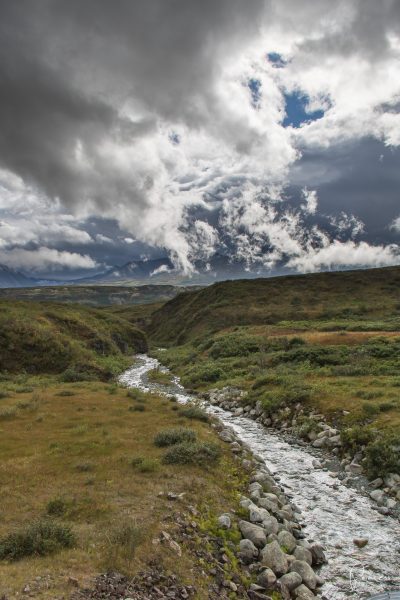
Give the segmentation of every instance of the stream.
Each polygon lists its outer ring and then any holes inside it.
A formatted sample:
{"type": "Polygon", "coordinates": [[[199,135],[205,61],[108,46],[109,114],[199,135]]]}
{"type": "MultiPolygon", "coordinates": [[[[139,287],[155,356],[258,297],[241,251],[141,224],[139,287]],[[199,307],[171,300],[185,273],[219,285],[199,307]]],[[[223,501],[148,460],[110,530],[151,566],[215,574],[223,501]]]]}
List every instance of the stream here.
{"type": "MultiPolygon", "coordinates": [[[[285,439],[283,435],[270,430],[248,418],[235,416],[231,413],[206,403],[204,407],[209,414],[216,416],[236,433],[237,437],[249,447],[251,451],[261,457],[279,482],[285,493],[301,511],[303,530],[307,540],[319,542],[324,546],[328,564],[323,566],[319,573],[325,580],[321,597],[327,600],[365,599],[375,594],[400,589],[400,523],[394,518],[380,515],[367,495],[345,485],[326,470],[313,467],[313,461],[322,457],[321,451],[291,443],[285,439]],[[369,544],[361,550],[353,544],[354,538],[368,538],[369,544]]],[[[158,360],[144,355],[138,355],[136,363],[120,377],[120,382],[127,386],[164,395],[174,395],[180,403],[184,403],[195,398],[185,392],[177,377],[167,386],[151,382],[147,378],[148,371],[161,366],[158,360]]]]}

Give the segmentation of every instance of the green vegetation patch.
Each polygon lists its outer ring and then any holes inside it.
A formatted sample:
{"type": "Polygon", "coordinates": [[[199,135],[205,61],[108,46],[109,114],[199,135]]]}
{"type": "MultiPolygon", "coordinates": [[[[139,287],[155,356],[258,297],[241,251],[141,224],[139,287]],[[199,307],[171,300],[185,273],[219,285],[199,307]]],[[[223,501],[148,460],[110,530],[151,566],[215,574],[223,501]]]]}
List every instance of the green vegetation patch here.
{"type": "MultiPolygon", "coordinates": [[[[134,325],[116,315],[110,314],[102,310],[79,306],[2,300],[0,304],[0,362],[2,370],[11,373],[25,371],[30,374],[51,373],[62,373],[62,381],[69,382],[97,379],[109,379],[129,365],[125,355],[138,351],[145,351],[147,347],[145,335],[134,325]]],[[[22,393],[28,392],[22,387],[14,391],[22,393]]]]}
{"type": "Polygon", "coordinates": [[[14,533],[12,533],[0,540],[0,560],[5,560],[14,561],[29,556],[42,556],[52,554],[64,548],[72,548],[76,543],[75,537],[70,527],[48,519],[43,519],[30,524],[14,533]]]}
{"type": "Polygon", "coordinates": [[[216,464],[219,460],[221,456],[221,451],[219,446],[213,443],[195,442],[183,442],[172,446],[163,457],[163,462],[166,464],[193,465],[204,466],[216,464]]]}
{"type": "Polygon", "coordinates": [[[164,447],[171,446],[178,443],[187,442],[192,442],[196,440],[196,433],[194,430],[187,428],[172,428],[160,432],[155,436],[154,440],[154,444],[159,447],[164,447]]]}

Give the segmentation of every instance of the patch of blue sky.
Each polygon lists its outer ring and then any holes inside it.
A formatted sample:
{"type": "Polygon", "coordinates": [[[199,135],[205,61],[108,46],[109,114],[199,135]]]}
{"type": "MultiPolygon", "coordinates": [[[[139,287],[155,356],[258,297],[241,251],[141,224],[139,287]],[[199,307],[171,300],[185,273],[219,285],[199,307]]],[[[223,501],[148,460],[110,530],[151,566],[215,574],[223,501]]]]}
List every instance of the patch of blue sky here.
{"type": "Polygon", "coordinates": [[[262,86],[261,81],[257,79],[253,78],[248,81],[248,84],[247,84],[251,94],[251,101],[254,108],[257,108],[259,105],[261,100],[262,94],[261,90],[262,86]]]}
{"type": "Polygon", "coordinates": [[[179,145],[181,141],[181,138],[179,134],[175,132],[171,131],[173,132],[170,132],[168,137],[169,137],[170,142],[175,145],[179,145]]]}
{"type": "Polygon", "coordinates": [[[286,115],[283,121],[283,126],[286,127],[291,126],[295,128],[299,127],[304,123],[314,121],[323,117],[325,113],[321,109],[310,112],[307,109],[309,97],[308,96],[297,91],[290,94],[284,94],[285,102],[285,111],[286,115]]]}
{"type": "Polygon", "coordinates": [[[287,63],[279,53],[273,52],[271,52],[267,54],[267,58],[270,63],[276,68],[281,68],[285,67],[287,63]]]}

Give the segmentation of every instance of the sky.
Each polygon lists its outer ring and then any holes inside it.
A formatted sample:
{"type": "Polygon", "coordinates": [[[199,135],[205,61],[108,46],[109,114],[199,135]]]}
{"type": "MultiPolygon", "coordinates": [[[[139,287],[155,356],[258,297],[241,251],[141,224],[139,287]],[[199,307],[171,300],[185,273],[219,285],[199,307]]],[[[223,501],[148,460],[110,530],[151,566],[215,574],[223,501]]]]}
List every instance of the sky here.
{"type": "Polygon", "coordinates": [[[133,260],[169,256],[178,270],[191,274],[198,259],[207,262],[216,252],[243,262],[244,268],[300,272],[400,264],[400,0],[201,0],[67,0],[0,0],[0,264],[40,277],[69,278],[86,275],[133,260]]]}

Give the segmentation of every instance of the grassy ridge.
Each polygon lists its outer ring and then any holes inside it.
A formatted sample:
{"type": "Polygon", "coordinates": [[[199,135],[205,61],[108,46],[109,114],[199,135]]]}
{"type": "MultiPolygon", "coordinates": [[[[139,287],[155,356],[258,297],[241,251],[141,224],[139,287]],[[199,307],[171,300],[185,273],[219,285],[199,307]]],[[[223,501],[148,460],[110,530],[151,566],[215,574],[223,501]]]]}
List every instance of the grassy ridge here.
{"type": "Polygon", "coordinates": [[[225,281],[193,293],[183,293],[167,303],[154,314],[149,331],[155,341],[170,344],[180,344],[199,336],[228,327],[248,325],[275,325],[283,322],[286,328],[332,330],[339,329],[366,330],[375,329],[400,330],[400,267],[373,270],[315,274],[251,280],[225,281]]]}
{"type": "Polygon", "coordinates": [[[0,301],[0,371],[11,373],[59,373],[69,370],[70,378],[89,376],[107,379],[117,372],[119,368],[125,366],[127,355],[139,351],[145,351],[147,347],[145,335],[134,325],[116,315],[101,310],[75,305],[64,305],[52,303],[42,303],[11,301],[0,301]]]}
{"type": "Polygon", "coordinates": [[[364,271],[319,274],[259,280],[225,282],[189,295],[182,294],[155,312],[149,330],[153,345],[167,345],[167,351],[154,351],[163,363],[180,375],[185,386],[195,390],[235,385],[248,391],[247,403],[261,402],[271,414],[298,402],[325,414],[344,430],[345,448],[352,451],[365,444],[370,444],[374,458],[370,471],[400,471],[400,455],[391,449],[400,447],[400,268],[389,268],[364,271]],[[378,431],[382,439],[377,448],[378,431]]]}

